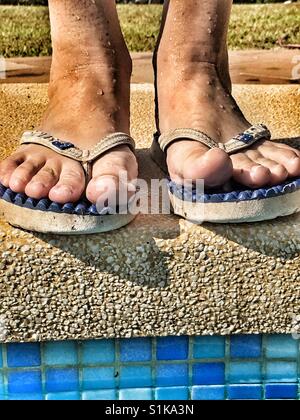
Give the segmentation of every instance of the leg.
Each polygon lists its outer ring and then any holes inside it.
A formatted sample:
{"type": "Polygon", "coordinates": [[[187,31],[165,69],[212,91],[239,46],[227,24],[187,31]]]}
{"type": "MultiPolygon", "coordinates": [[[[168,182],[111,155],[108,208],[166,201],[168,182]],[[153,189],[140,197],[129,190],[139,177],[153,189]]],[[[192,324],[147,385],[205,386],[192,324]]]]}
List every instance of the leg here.
{"type": "MultiPolygon", "coordinates": [[[[108,0],[49,0],[53,49],[53,59],[49,89],[49,105],[43,118],[40,129],[64,140],[70,140],[81,148],[90,148],[106,135],[118,131],[122,131],[129,134],[129,113],[131,60],[122,35],[117,15],[115,2],[108,0]]],[[[34,145],[27,145],[19,148],[10,158],[0,164],[0,182],[16,192],[25,192],[28,196],[38,199],[48,196],[51,200],[61,203],[76,201],[81,197],[85,186],[83,171],[78,163],[57,155],[48,149],[34,145]]],[[[118,180],[119,171],[127,171],[129,179],[137,178],[137,164],[133,153],[125,146],[113,150],[102,157],[94,164],[93,178],[87,189],[87,197],[95,203],[102,193],[107,193],[107,178],[118,180]]]]}
{"type": "MultiPolygon", "coordinates": [[[[165,17],[157,53],[157,87],[159,110],[159,128],[162,133],[177,128],[194,128],[203,131],[216,140],[224,143],[239,133],[249,128],[251,124],[247,121],[231,95],[231,85],[228,64],[227,36],[232,0],[168,0],[165,9],[165,17]]],[[[204,178],[207,186],[223,185],[233,175],[236,180],[250,187],[256,187],[279,183],[290,177],[300,175],[300,152],[288,147],[266,141],[245,152],[233,155],[231,160],[222,150],[210,150],[193,141],[183,140],[172,144],[168,149],[167,158],[170,175],[174,181],[180,182],[184,179],[197,179],[204,178]]]]}

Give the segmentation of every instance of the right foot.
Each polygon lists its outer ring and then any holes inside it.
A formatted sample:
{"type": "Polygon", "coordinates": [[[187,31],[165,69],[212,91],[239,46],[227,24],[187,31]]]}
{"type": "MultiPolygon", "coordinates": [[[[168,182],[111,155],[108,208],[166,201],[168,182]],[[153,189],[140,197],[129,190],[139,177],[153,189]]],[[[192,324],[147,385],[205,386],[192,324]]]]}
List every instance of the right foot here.
{"type": "MultiPolygon", "coordinates": [[[[78,13],[65,10],[67,2],[52,0],[52,37],[54,51],[49,90],[49,104],[39,130],[46,132],[64,141],[70,141],[83,150],[91,148],[103,137],[116,132],[123,132],[129,134],[129,97],[131,69],[131,60],[123,42],[119,36],[110,35],[109,23],[100,13],[98,8],[106,7],[106,12],[112,5],[111,0],[101,0],[100,6],[88,0],[80,1],[78,13]]],[[[57,154],[51,150],[39,145],[23,145],[7,159],[0,163],[0,183],[18,193],[23,193],[32,198],[38,199],[47,198],[57,203],[77,202],[85,192],[85,177],[81,165],[77,162],[57,154]]],[[[120,172],[127,172],[129,181],[137,178],[137,162],[135,156],[127,146],[121,146],[108,152],[97,160],[93,166],[93,178],[87,187],[86,196],[93,203],[110,198],[112,182],[117,186],[120,172]]]]}

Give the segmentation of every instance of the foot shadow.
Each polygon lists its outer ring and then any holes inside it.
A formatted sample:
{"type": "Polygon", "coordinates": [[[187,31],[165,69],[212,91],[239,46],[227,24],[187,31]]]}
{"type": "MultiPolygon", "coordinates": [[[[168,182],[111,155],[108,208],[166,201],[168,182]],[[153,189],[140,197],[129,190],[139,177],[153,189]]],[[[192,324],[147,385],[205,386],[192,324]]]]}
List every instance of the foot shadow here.
{"type": "MultiPolygon", "coordinates": [[[[65,254],[66,258],[70,257],[78,259],[84,266],[85,272],[94,271],[120,277],[137,285],[149,288],[166,288],[169,284],[170,263],[173,257],[173,250],[166,250],[161,241],[175,239],[180,235],[179,218],[173,215],[163,215],[141,214],[131,224],[117,231],[101,234],[77,236],[42,234],[34,233],[35,237],[65,254]]],[[[140,168],[140,178],[145,180],[149,183],[152,178],[162,179],[166,177],[151,159],[147,149],[141,149],[137,151],[140,168]]]]}

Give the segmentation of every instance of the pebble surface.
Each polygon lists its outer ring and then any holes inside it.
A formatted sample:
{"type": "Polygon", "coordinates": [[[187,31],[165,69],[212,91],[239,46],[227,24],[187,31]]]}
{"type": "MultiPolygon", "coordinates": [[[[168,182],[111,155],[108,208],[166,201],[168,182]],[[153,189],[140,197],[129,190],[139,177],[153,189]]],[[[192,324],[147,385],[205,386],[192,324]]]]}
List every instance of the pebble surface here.
{"type": "MultiPolygon", "coordinates": [[[[249,225],[213,225],[195,226],[174,216],[158,216],[148,215],[138,217],[132,224],[116,232],[85,237],[64,237],[27,233],[9,226],[0,219],[0,342],[10,342],[145,336],[271,333],[292,333],[295,321],[300,312],[300,215],[265,223],[249,225]]],[[[32,85],[1,85],[0,90],[0,132],[2,144],[0,154],[7,155],[16,144],[16,140],[22,131],[36,124],[46,103],[46,86],[32,85]]],[[[152,107],[153,101],[152,88],[141,86],[133,88],[133,134],[138,140],[141,149],[149,145],[153,128],[152,107]]],[[[161,174],[144,150],[139,150],[139,156],[143,178],[161,174]]],[[[246,102],[259,100],[256,87],[240,87],[236,94],[246,102]]],[[[286,93],[286,104],[294,115],[290,100],[297,97],[299,110],[300,92],[298,87],[274,88],[286,93]]],[[[265,94],[274,113],[279,113],[273,89],[265,87],[265,94]]],[[[272,128],[283,137],[289,133],[281,132],[280,119],[272,128]]],[[[295,125],[291,129],[290,136],[296,136],[295,125]]]]}

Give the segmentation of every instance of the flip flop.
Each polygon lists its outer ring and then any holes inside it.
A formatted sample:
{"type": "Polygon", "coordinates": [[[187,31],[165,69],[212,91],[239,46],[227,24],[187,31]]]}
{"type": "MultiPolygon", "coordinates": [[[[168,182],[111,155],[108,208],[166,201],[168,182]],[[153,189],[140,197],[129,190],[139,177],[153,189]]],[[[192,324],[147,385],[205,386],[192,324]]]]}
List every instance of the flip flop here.
{"type": "MultiPolygon", "coordinates": [[[[53,202],[48,199],[35,200],[23,194],[16,193],[0,184],[0,213],[11,225],[22,228],[29,231],[72,235],[77,234],[90,234],[111,231],[123,227],[132,221],[135,217],[135,215],[122,211],[115,215],[109,207],[102,209],[99,214],[97,207],[83,198],[76,203],[67,203],[63,205],[53,202]]],[[[73,144],[69,142],[62,141],[44,132],[36,131],[29,131],[24,133],[21,140],[21,144],[35,144],[43,146],[54,151],[58,154],[79,162],[81,164],[86,176],[86,184],[90,181],[92,174],[92,163],[108,151],[118,146],[125,145],[129,146],[135,152],[135,142],[131,137],[123,133],[116,133],[103,138],[92,150],[82,150],[78,148],[73,144]]]]}
{"type": "MultiPolygon", "coordinates": [[[[174,213],[194,222],[232,223],[253,222],[263,221],[300,212],[300,178],[295,178],[276,186],[257,189],[248,189],[244,186],[237,184],[233,184],[230,189],[199,192],[195,188],[179,185],[169,180],[169,194],[174,213]]],[[[251,127],[225,144],[219,144],[204,133],[193,129],[179,129],[163,134],[155,134],[151,150],[151,156],[164,172],[168,173],[166,161],[166,151],[168,146],[175,141],[185,139],[197,141],[211,149],[220,148],[230,155],[248,148],[257,142],[264,139],[271,140],[271,133],[265,125],[260,124],[251,127]]]]}

